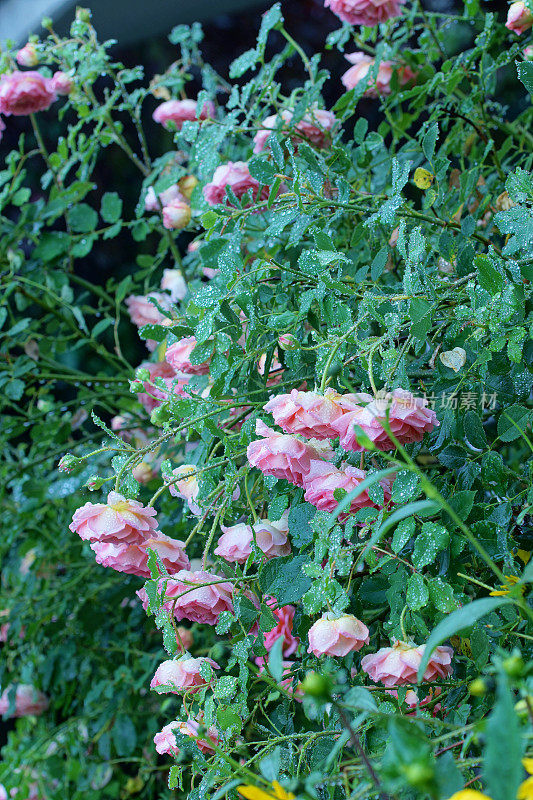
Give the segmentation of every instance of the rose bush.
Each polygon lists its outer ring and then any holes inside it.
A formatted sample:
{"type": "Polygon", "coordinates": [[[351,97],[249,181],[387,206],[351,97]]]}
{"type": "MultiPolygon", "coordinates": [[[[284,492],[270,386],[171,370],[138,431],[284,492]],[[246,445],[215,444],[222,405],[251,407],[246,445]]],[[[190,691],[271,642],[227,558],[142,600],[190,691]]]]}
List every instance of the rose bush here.
{"type": "Polygon", "coordinates": [[[528,60],[532,12],[526,3],[512,4],[507,22],[469,2],[462,13],[445,19],[411,2],[325,2],[343,24],[326,37],[321,51],[309,56],[286,28],[279,3],[262,16],[256,46],[236,58],[226,75],[219,75],[202,60],[200,26],[179,26],[170,35],[179,57],[156,77],[113,61],[107,44],[99,44],[88,10],[79,8],[68,38],[60,38],[46,19],[44,36],[0,57],[0,112],[7,141],[16,122],[24,131],[0,173],[2,289],[1,322],[3,584],[1,710],[10,728],[0,772],[3,795],[36,798],[165,797],[330,798],[529,798],[533,682],[531,584],[533,306],[531,301],[533,205],[529,92],[533,91],[533,63],[528,60]],[[115,151],[135,172],[125,184],[101,167],[115,151]],[[87,280],[85,267],[110,260],[108,281],[87,280]],[[119,261],[127,246],[136,250],[134,264],[119,261]],[[284,77],[289,62],[299,77],[284,77]]]}

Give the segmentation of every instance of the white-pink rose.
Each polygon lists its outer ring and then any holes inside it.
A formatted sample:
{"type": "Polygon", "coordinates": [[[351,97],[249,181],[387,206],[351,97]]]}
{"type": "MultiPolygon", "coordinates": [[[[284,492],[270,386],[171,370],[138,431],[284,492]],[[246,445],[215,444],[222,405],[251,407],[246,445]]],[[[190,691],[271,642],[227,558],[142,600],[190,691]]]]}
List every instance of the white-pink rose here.
{"type": "Polygon", "coordinates": [[[110,491],[106,504],[100,503],[94,504],[89,502],[75,511],[69,528],[83,539],[92,542],[98,542],[116,544],[140,544],[157,529],[156,512],[152,507],[144,507],[138,501],[127,499],[115,491],[110,491]]]}
{"type": "Polygon", "coordinates": [[[533,12],[523,0],[519,0],[511,4],[508,10],[508,15],[506,23],[507,28],[519,35],[530,29],[533,24],[533,12]]]}
{"type": "MultiPolygon", "coordinates": [[[[365,656],[361,662],[361,667],[370,677],[375,682],[381,682],[387,687],[399,686],[417,682],[417,674],[426,645],[416,646],[407,642],[395,641],[392,647],[381,648],[377,653],[365,656]]],[[[451,663],[453,652],[452,648],[445,646],[438,646],[433,652],[423,677],[426,682],[448,677],[452,671],[451,663]]]]}
{"type": "Polygon", "coordinates": [[[49,702],[47,697],[33,686],[25,684],[18,684],[13,696],[13,690],[11,686],[7,687],[0,697],[0,714],[4,715],[9,714],[10,717],[21,717],[31,715],[37,716],[41,714],[48,708],[49,702]],[[14,701],[14,708],[10,714],[10,700],[14,701]]]}
{"type": "MultiPolygon", "coordinates": [[[[364,93],[368,97],[376,97],[390,94],[392,90],[391,85],[393,74],[397,73],[399,86],[404,85],[413,79],[415,75],[407,65],[396,65],[390,61],[380,61],[375,79],[371,79],[364,93]]],[[[372,57],[362,52],[355,52],[345,57],[354,65],[344,73],[341,78],[343,85],[349,90],[354,88],[366,78],[375,61],[372,57]]]]}
{"type": "Polygon", "coordinates": [[[0,112],[6,116],[12,115],[17,116],[22,116],[48,109],[57,98],[51,79],[46,78],[37,71],[16,71],[11,73],[5,73],[0,76],[0,112]]]}
{"type": "Polygon", "coordinates": [[[220,669],[219,665],[210,658],[191,658],[182,655],[179,659],[163,661],[158,667],[150,684],[150,688],[177,694],[184,692],[193,693],[209,683],[201,674],[201,666],[206,663],[213,669],[220,669]]]}
{"type": "Polygon", "coordinates": [[[215,109],[214,105],[210,100],[204,103],[199,113],[198,110],[197,101],[190,99],[172,100],[166,101],[158,106],[153,114],[153,120],[168,127],[169,123],[173,123],[180,131],[185,121],[194,121],[198,119],[203,120],[214,117],[215,113],[215,109]]]}
{"type": "Polygon", "coordinates": [[[401,6],[406,0],[325,0],[325,7],[329,7],[341,20],[352,25],[362,25],[370,28],[397,16],[401,13],[401,6]]]}
{"type": "Polygon", "coordinates": [[[242,198],[244,194],[251,193],[254,202],[267,199],[270,192],[270,187],[263,187],[259,192],[260,184],[250,173],[248,164],[242,161],[234,163],[230,161],[216,169],[210,182],[205,185],[203,192],[205,200],[211,205],[216,205],[224,202],[226,198],[226,187],[230,188],[238,199],[242,198]]]}
{"type": "Polygon", "coordinates": [[[317,656],[326,655],[342,657],[351,652],[357,652],[365,645],[369,643],[369,629],[353,615],[345,614],[337,617],[331,613],[327,613],[313,624],[308,634],[309,642],[308,652],[312,652],[317,656]]]}

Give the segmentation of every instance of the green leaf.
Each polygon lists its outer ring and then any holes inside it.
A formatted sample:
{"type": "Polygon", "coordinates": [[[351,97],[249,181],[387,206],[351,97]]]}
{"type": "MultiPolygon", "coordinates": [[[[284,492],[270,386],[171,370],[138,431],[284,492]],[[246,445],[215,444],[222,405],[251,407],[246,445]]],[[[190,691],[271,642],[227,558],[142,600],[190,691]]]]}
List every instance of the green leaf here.
{"type": "Polygon", "coordinates": [[[517,64],[517,69],[518,77],[525,87],[529,93],[533,95],[533,63],[527,61],[523,61],[517,64]]]}
{"type": "Polygon", "coordinates": [[[435,608],[443,613],[449,613],[457,608],[458,603],[454,596],[452,587],[440,577],[430,578],[428,585],[429,591],[429,597],[435,608]]]}
{"type": "Polygon", "coordinates": [[[485,449],[487,442],[487,438],[479,415],[474,410],[470,410],[465,414],[464,423],[464,432],[469,443],[474,447],[480,450],[485,449]]]}
{"type": "Polygon", "coordinates": [[[423,577],[418,573],[414,573],[408,578],[407,585],[406,602],[410,609],[415,611],[423,608],[428,604],[429,598],[429,591],[423,577]]]}
{"type": "Polygon", "coordinates": [[[427,522],[422,525],[421,533],[417,536],[412,557],[413,564],[417,569],[421,569],[426,566],[434,562],[436,555],[448,545],[449,539],[449,533],[442,525],[432,522],[427,522]]]}
{"type": "Polygon", "coordinates": [[[76,233],[88,233],[96,229],[98,222],[98,217],[97,212],[86,203],[79,203],[68,210],[67,218],[72,231],[76,233]]]}
{"type": "Polygon", "coordinates": [[[307,503],[291,507],[288,519],[290,537],[291,541],[296,547],[300,548],[312,542],[314,537],[313,531],[309,523],[316,516],[316,508],[307,503]]]}
{"type": "Polygon", "coordinates": [[[508,442],[513,441],[519,438],[525,433],[530,421],[531,413],[529,410],[519,405],[513,405],[501,412],[497,426],[498,435],[503,442],[508,442]]]}
{"type": "Polygon", "coordinates": [[[299,601],[311,585],[311,579],[303,573],[302,567],[309,560],[307,556],[301,556],[293,557],[275,558],[265,566],[260,575],[260,585],[264,592],[274,596],[277,600],[280,606],[299,601]]]}
{"type": "Polygon", "coordinates": [[[400,521],[395,529],[392,541],[392,549],[395,554],[399,553],[403,548],[407,544],[414,534],[416,525],[415,520],[411,517],[409,517],[400,521]]]}
{"type": "Polygon", "coordinates": [[[455,634],[473,625],[482,617],[502,606],[511,604],[512,600],[506,597],[485,597],[474,601],[458,609],[440,622],[432,632],[425,646],[424,653],[418,671],[418,682],[421,681],[434,649],[455,634]]]}
{"type": "Polygon", "coordinates": [[[475,262],[478,272],[479,285],[492,295],[494,295],[501,291],[503,286],[504,278],[496,268],[492,265],[491,260],[488,256],[481,255],[476,257],[475,262]]]}
{"type": "Polygon", "coordinates": [[[484,764],[483,773],[486,783],[486,789],[492,800],[508,800],[517,796],[517,790],[523,776],[523,768],[521,763],[522,751],[521,737],[518,718],[514,710],[515,700],[508,684],[506,676],[501,675],[498,681],[496,699],[496,703],[490,716],[485,731],[486,742],[484,752],[484,764]]]}
{"type": "Polygon", "coordinates": [[[274,643],[268,655],[268,663],[269,669],[272,675],[277,682],[281,682],[283,674],[283,653],[284,639],[281,635],[274,643]]]}
{"type": "Polygon", "coordinates": [[[135,727],[130,718],[125,715],[119,714],[112,729],[112,735],[117,753],[120,757],[130,756],[135,750],[137,739],[135,727]]]}
{"type": "Polygon", "coordinates": [[[123,202],[117,192],[108,192],[103,195],[101,205],[101,215],[104,221],[110,223],[115,223],[120,219],[122,212],[123,202]]]}

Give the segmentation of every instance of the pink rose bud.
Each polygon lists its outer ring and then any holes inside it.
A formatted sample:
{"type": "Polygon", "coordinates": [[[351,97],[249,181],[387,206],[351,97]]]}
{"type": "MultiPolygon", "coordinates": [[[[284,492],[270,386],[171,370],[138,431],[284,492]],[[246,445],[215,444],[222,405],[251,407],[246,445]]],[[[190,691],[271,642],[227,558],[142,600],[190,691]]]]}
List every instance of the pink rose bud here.
{"type": "Polygon", "coordinates": [[[6,73],[0,76],[0,113],[7,115],[22,116],[48,109],[57,98],[50,79],[46,78],[36,71],[6,73]]]}
{"type": "Polygon", "coordinates": [[[149,463],[144,461],[135,466],[131,471],[133,478],[139,483],[144,485],[154,478],[157,474],[149,463]]]}
{"type": "MultiPolygon", "coordinates": [[[[175,756],[179,754],[179,749],[176,743],[175,732],[194,738],[197,736],[199,727],[203,720],[201,716],[199,721],[189,719],[186,721],[177,720],[166,725],[160,732],[155,735],[154,740],[156,751],[160,754],[165,754],[175,756]]],[[[207,739],[197,738],[196,743],[201,752],[205,754],[214,752],[213,745],[217,745],[219,740],[217,732],[212,725],[207,731],[207,739]]]]}
{"type": "MultiPolygon", "coordinates": [[[[295,135],[290,138],[296,148],[301,141],[307,141],[319,149],[323,149],[329,146],[331,142],[331,132],[335,125],[336,121],[335,115],[331,112],[314,107],[294,126],[295,135]]],[[[265,148],[272,131],[288,131],[292,126],[293,112],[289,110],[283,110],[278,114],[272,115],[264,119],[261,128],[254,137],[254,153],[261,153],[265,148]]]]}
{"type": "Polygon", "coordinates": [[[52,85],[56,93],[61,96],[66,96],[70,94],[74,87],[73,80],[65,73],[61,71],[56,71],[52,77],[52,85]]]}
{"type": "MultiPolygon", "coordinates": [[[[417,682],[417,672],[423,656],[425,645],[418,646],[400,641],[395,641],[393,646],[380,649],[377,653],[365,656],[361,662],[361,667],[375,683],[381,682],[387,687],[399,686],[417,682]]],[[[433,652],[423,677],[426,682],[448,677],[452,673],[451,659],[454,651],[449,647],[439,646],[433,652]]]]}
{"type": "Polygon", "coordinates": [[[533,60],[533,45],[529,45],[524,49],[523,53],[524,59],[528,60],[529,61],[533,60]]]}
{"type": "Polygon", "coordinates": [[[291,655],[296,651],[299,643],[299,639],[293,635],[293,623],[295,611],[295,607],[291,605],[287,605],[279,607],[275,598],[271,597],[266,600],[273,613],[277,621],[276,626],[264,634],[264,646],[270,652],[275,643],[279,638],[283,639],[282,653],[285,658],[291,655]]]}
{"type": "Polygon", "coordinates": [[[164,206],[162,211],[164,227],[169,230],[180,230],[187,227],[191,219],[191,208],[187,201],[178,198],[174,200],[168,205],[164,206]]]}
{"type": "Polygon", "coordinates": [[[232,526],[226,527],[222,525],[223,534],[219,537],[217,545],[213,554],[220,556],[230,563],[236,563],[243,564],[252,553],[253,532],[250,526],[243,523],[239,523],[232,526]]]}
{"type": "Polygon", "coordinates": [[[203,191],[205,200],[211,205],[216,205],[226,201],[226,187],[230,187],[233,192],[238,199],[242,198],[245,193],[251,192],[254,201],[265,200],[269,197],[270,187],[264,187],[259,191],[260,185],[258,181],[250,175],[248,164],[242,161],[234,162],[230,161],[216,169],[210,182],[205,185],[203,191]]]}
{"type": "Polygon", "coordinates": [[[209,373],[209,360],[198,364],[192,364],[190,360],[191,355],[198,343],[196,337],[192,336],[182,339],[168,347],[165,354],[165,359],[175,371],[191,374],[200,375],[209,373]]]}
{"type": "Polygon", "coordinates": [[[175,540],[157,531],[152,537],[145,539],[143,543],[133,545],[96,542],[91,543],[91,548],[95,553],[97,563],[123,573],[136,575],[148,579],[152,576],[148,566],[149,550],[155,551],[160,558],[167,571],[171,575],[189,567],[189,559],[184,550],[184,541],[175,540]]]}
{"type": "MultiPolygon", "coordinates": [[[[209,572],[181,570],[174,577],[163,581],[166,586],[164,602],[164,607],[169,611],[174,610],[174,615],[178,621],[185,619],[194,622],[212,625],[216,625],[220,614],[224,611],[233,612],[233,585],[220,576],[209,572]]],[[[140,589],[137,593],[141,600],[144,608],[148,608],[148,597],[144,589],[140,589]]],[[[162,583],[161,589],[165,588],[162,583]]]]}
{"type": "Polygon", "coordinates": [[[183,195],[186,199],[190,200],[194,189],[198,184],[198,179],[193,175],[188,175],[179,179],[178,184],[180,190],[183,195]]]}
{"type": "MultiPolygon", "coordinates": [[[[404,85],[412,80],[415,76],[411,69],[405,65],[396,65],[389,61],[381,61],[375,79],[371,80],[364,93],[366,97],[376,97],[391,94],[391,82],[393,74],[397,71],[399,84],[404,85]]],[[[355,88],[359,83],[365,79],[370,69],[376,63],[373,58],[362,52],[356,52],[345,56],[354,65],[340,78],[347,90],[355,88]]]]}
{"type": "Polygon", "coordinates": [[[506,23],[506,27],[510,30],[520,35],[531,28],[533,24],[533,13],[526,3],[521,0],[517,2],[512,3],[508,10],[508,15],[506,23]]]}
{"type": "Polygon", "coordinates": [[[9,714],[10,717],[21,717],[31,715],[37,716],[41,714],[48,708],[49,702],[47,697],[33,686],[24,684],[18,684],[14,693],[12,687],[8,686],[4,691],[0,697],[0,715],[9,714]],[[14,701],[14,708],[10,713],[10,701],[14,701]]]}
{"type": "Polygon", "coordinates": [[[282,334],[278,339],[278,343],[282,350],[290,350],[299,348],[299,343],[295,336],[291,334],[282,334]]]}
{"type": "Polygon", "coordinates": [[[185,298],[187,291],[187,286],[182,272],[178,269],[164,269],[163,276],[161,282],[161,289],[169,291],[172,302],[176,302],[185,298]]]}
{"type": "Polygon", "coordinates": [[[95,504],[89,502],[75,511],[72,522],[69,527],[71,531],[77,533],[83,539],[92,543],[97,542],[116,544],[140,544],[157,529],[156,510],[150,507],[143,507],[141,503],[125,498],[113,490],[108,496],[106,504],[99,503],[95,504]]]}
{"type": "Polygon", "coordinates": [[[199,508],[196,501],[199,491],[199,485],[196,473],[198,468],[192,464],[183,464],[173,470],[170,476],[164,476],[165,481],[169,483],[169,491],[172,496],[186,500],[193,513],[199,513],[199,508]]]}
{"type": "Polygon", "coordinates": [[[190,650],[193,644],[193,635],[191,630],[182,626],[178,626],[176,629],[176,641],[178,649],[178,652],[182,652],[190,650]]]}
{"type": "MultiPolygon", "coordinates": [[[[341,489],[348,493],[354,490],[368,476],[364,471],[352,466],[342,465],[340,469],[328,462],[312,460],[308,473],[304,476],[303,485],[305,490],[304,499],[319,509],[332,512],[336,509],[338,502],[334,494],[336,490],[341,489]]],[[[350,508],[339,516],[340,521],[344,521],[349,514],[355,513],[358,509],[366,507],[377,507],[370,498],[366,489],[352,499],[350,508]]],[[[384,490],[384,498],[386,503],[390,498],[390,487],[386,481],[381,481],[380,484],[384,490]]]]}
{"type": "Polygon", "coordinates": [[[172,123],[176,126],[177,130],[181,130],[185,121],[195,121],[198,119],[203,120],[215,117],[215,109],[214,104],[210,101],[205,102],[201,110],[200,114],[198,114],[197,101],[189,99],[183,100],[169,100],[159,105],[153,113],[153,120],[167,127],[172,123]]]}
{"type": "Polygon", "coordinates": [[[365,645],[369,643],[369,629],[353,615],[347,614],[337,617],[331,613],[327,613],[313,624],[308,634],[309,640],[308,652],[313,653],[317,656],[326,655],[342,657],[351,652],[357,652],[365,645]]]}
{"type": "Polygon", "coordinates": [[[139,328],[148,324],[161,325],[167,317],[162,314],[154,304],[149,301],[150,298],[154,298],[162,309],[166,310],[170,308],[168,295],[160,292],[152,292],[146,296],[141,296],[131,295],[125,300],[132,322],[139,328]]]}
{"type": "Polygon", "coordinates": [[[75,468],[83,463],[82,460],[72,455],[67,453],[60,460],[58,464],[58,470],[64,472],[68,473],[72,472],[75,468]]]}
{"type": "Polygon", "coordinates": [[[34,44],[29,41],[23,48],[18,51],[16,58],[17,63],[21,66],[26,67],[33,67],[37,65],[39,61],[37,50],[34,44]]]}
{"type": "Polygon", "coordinates": [[[176,183],[165,190],[156,195],[154,188],[151,185],[146,192],[144,203],[146,212],[154,212],[159,211],[159,201],[161,206],[170,205],[175,200],[179,199],[183,200],[184,198],[176,183]]]}
{"type": "Polygon", "coordinates": [[[272,413],[275,421],[285,432],[292,434],[300,434],[307,438],[326,439],[336,438],[338,434],[332,424],[343,414],[343,410],[338,401],[341,395],[333,389],[327,389],[323,395],[317,392],[305,392],[294,389],[288,394],[283,394],[271,397],[264,407],[265,411],[272,413]]]}
{"type": "Polygon", "coordinates": [[[207,664],[214,669],[220,669],[219,665],[210,658],[190,658],[185,655],[177,659],[164,661],[159,665],[150,684],[150,688],[159,689],[160,693],[167,692],[178,694],[182,692],[193,693],[202,687],[208,685],[208,681],[201,675],[200,669],[202,664],[207,664]]]}
{"type": "Polygon", "coordinates": [[[344,450],[361,451],[365,448],[358,444],[354,425],[358,426],[368,437],[376,448],[383,451],[392,450],[395,446],[383,427],[387,420],[388,409],[388,424],[392,433],[401,444],[421,441],[425,432],[429,432],[439,425],[435,412],[428,408],[428,400],[415,397],[408,391],[401,389],[395,389],[389,393],[379,393],[376,398],[364,393],[342,396],[342,403],[345,413],[332,424],[340,437],[340,444],[344,450]]]}
{"type": "Polygon", "coordinates": [[[401,11],[401,6],[406,0],[325,0],[325,7],[329,7],[343,22],[347,22],[351,25],[360,25],[372,27],[377,25],[399,15],[401,11]]]}
{"type": "Polygon", "coordinates": [[[260,519],[254,523],[253,528],[257,545],[268,559],[286,556],[291,553],[291,545],[288,539],[289,528],[288,525],[288,511],[286,511],[279,520],[271,521],[267,519],[260,519]]]}

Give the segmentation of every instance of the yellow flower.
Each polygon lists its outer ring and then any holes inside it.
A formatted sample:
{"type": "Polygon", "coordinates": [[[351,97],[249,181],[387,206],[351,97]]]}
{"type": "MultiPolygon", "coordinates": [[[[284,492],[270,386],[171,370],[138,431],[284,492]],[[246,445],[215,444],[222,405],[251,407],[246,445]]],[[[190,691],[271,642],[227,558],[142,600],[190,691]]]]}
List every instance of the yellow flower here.
{"type": "Polygon", "coordinates": [[[533,775],[533,757],[526,757],[522,759],[522,763],[527,772],[531,775],[533,775]]]}
{"type": "Polygon", "coordinates": [[[295,800],[295,795],[285,790],[277,781],[272,781],[272,791],[269,792],[254,786],[242,785],[238,787],[238,792],[247,800],[272,800],[274,797],[277,800],[295,800]]]}
{"type": "MultiPolygon", "coordinates": [[[[505,576],[506,584],[501,586],[501,590],[494,590],[490,592],[490,596],[504,596],[509,594],[511,588],[518,583],[519,579],[517,576],[505,576]]],[[[523,594],[525,587],[521,587],[521,594],[523,594]]]]}
{"type": "MultiPolygon", "coordinates": [[[[517,800],[533,800],[533,777],[529,777],[519,786],[517,794],[517,800]]],[[[530,761],[533,759],[527,759],[530,761]]]]}
{"type": "Polygon", "coordinates": [[[463,789],[452,796],[448,800],[491,800],[491,798],[484,794],[476,790],[468,789],[463,789]]]}
{"type": "Polygon", "coordinates": [[[518,558],[520,558],[524,564],[528,563],[531,557],[531,551],[527,551],[522,549],[518,549],[517,554],[518,558]]]}

